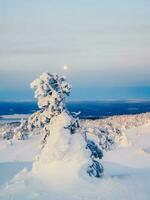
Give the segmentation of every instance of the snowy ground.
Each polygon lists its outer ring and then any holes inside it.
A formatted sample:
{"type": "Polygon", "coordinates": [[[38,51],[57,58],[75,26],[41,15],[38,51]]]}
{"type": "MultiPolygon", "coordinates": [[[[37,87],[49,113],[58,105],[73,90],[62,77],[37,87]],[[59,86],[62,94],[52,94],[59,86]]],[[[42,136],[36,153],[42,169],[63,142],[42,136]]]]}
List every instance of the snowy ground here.
{"type": "MultiPolygon", "coordinates": [[[[105,169],[104,176],[100,179],[94,179],[87,176],[86,174],[82,173],[84,170],[79,168],[80,164],[74,161],[65,162],[61,163],[61,167],[59,162],[54,162],[49,166],[40,171],[31,173],[32,164],[33,160],[39,151],[39,147],[42,135],[34,136],[24,141],[15,141],[12,145],[3,140],[0,140],[0,200],[30,200],[34,199],[39,200],[106,200],[150,200],[150,124],[145,124],[145,125],[128,129],[124,132],[129,142],[124,147],[120,147],[108,152],[104,152],[104,156],[102,162],[105,169]]],[[[83,167],[84,169],[84,162],[83,167]]]]}

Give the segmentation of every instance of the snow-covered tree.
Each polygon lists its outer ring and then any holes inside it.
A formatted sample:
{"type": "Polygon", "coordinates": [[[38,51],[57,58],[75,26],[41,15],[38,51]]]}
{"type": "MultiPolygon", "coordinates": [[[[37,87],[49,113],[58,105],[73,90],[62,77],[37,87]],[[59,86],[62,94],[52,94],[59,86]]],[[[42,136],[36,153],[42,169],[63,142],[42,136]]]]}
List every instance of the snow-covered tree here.
{"type": "Polygon", "coordinates": [[[17,123],[13,124],[15,123],[6,124],[8,123],[4,124],[3,123],[0,127],[0,139],[8,140],[8,141],[13,139],[14,135],[14,130],[20,125],[17,123]]]}
{"type": "Polygon", "coordinates": [[[65,108],[65,94],[69,95],[71,87],[66,81],[65,77],[58,77],[58,75],[57,74],[43,73],[38,79],[34,80],[31,84],[31,88],[35,90],[35,98],[37,98],[38,106],[40,110],[41,111],[38,111],[32,115],[30,117],[28,121],[28,126],[29,130],[33,130],[35,128],[45,128],[45,125],[49,123],[52,117],[57,115],[61,113],[65,108]]]}
{"type": "Polygon", "coordinates": [[[97,145],[104,150],[107,151],[111,150],[113,148],[115,141],[115,132],[111,129],[108,127],[103,128],[101,127],[86,127],[86,128],[84,127],[83,129],[90,138],[91,135],[95,135],[96,137],[97,145]]]}
{"type": "Polygon", "coordinates": [[[21,122],[20,126],[16,127],[13,131],[13,139],[24,140],[28,138],[28,133],[27,122],[28,121],[25,120],[21,121],[21,122]]]}
{"type": "Polygon", "coordinates": [[[42,141],[42,145],[41,152],[34,164],[34,170],[40,167],[45,164],[49,164],[53,161],[64,160],[77,160],[90,162],[86,172],[91,176],[100,177],[103,172],[103,168],[99,161],[103,157],[102,151],[95,143],[87,138],[86,133],[84,133],[84,138],[81,133],[79,118],[78,119],[78,114],[74,113],[70,114],[66,108],[65,100],[65,96],[69,95],[71,87],[66,81],[65,77],[59,77],[57,74],[43,73],[40,77],[31,83],[31,87],[35,90],[35,98],[37,98],[38,104],[40,110],[32,115],[31,116],[28,121],[28,128],[33,131],[35,129],[41,129],[44,133],[44,137],[42,141]]]}

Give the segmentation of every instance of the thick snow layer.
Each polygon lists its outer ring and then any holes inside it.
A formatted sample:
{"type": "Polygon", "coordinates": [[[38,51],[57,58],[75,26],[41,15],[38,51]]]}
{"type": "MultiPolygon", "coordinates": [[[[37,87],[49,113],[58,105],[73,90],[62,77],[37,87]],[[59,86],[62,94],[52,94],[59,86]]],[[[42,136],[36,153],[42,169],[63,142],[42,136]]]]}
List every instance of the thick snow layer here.
{"type": "Polygon", "coordinates": [[[50,132],[50,137],[49,135],[46,143],[41,153],[34,164],[34,169],[36,168],[40,168],[41,170],[41,165],[50,164],[55,161],[59,161],[57,165],[61,165],[63,161],[71,161],[69,160],[76,162],[84,162],[88,161],[88,157],[90,157],[90,153],[85,148],[86,144],[82,135],[78,131],[77,133],[72,135],[69,130],[64,128],[65,127],[69,124],[70,124],[70,117],[64,110],[64,112],[57,116],[52,119],[50,124],[49,127],[47,127],[50,132]]]}
{"type": "Polygon", "coordinates": [[[40,145],[42,137],[41,135],[36,135],[36,137],[32,137],[27,140],[19,140],[21,141],[15,140],[10,141],[4,140],[0,140],[0,163],[11,162],[22,162],[27,161],[32,162],[33,160],[40,151],[40,145]]]}
{"type": "MultiPolygon", "coordinates": [[[[50,165],[44,165],[37,171],[31,169],[32,163],[39,150],[39,146],[42,136],[38,135],[30,138],[24,141],[13,141],[13,145],[9,144],[7,141],[1,140],[0,143],[0,200],[32,200],[71,200],[89,200],[93,199],[100,200],[149,200],[150,194],[150,126],[150,122],[141,124],[140,126],[127,126],[129,127],[123,130],[128,142],[125,146],[119,146],[115,149],[104,153],[103,163],[105,170],[103,177],[99,179],[94,179],[87,176],[86,172],[86,163],[78,160],[69,160],[64,159],[62,163],[58,160],[53,160],[50,165]]],[[[118,116],[117,121],[123,121],[121,116],[121,120],[118,116]]],[[[89,121],[88,123],[93,123],[93,121],[89,121]]]]}

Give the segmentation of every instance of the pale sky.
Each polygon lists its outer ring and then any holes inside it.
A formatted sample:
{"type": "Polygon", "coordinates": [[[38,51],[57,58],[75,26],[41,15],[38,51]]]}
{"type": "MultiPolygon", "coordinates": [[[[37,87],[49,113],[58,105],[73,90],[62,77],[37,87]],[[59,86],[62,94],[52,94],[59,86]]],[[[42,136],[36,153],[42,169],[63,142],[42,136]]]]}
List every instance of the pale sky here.
{"type": "MultiPolygon", "coordinates": [[[[0,100],[7,100],[11,99],[18,100],[30,100],[31,97],[30,82],[44,71],[63,73],[62,66],[68,64],[68,71],[64,72],[75,89],[73,96],[76,99],[80,99],[81,89],[84,99],[91,99],[91,95],[87,92],[83,95],[85,87],[88,92],[88,88],[100,91],[93,94],[93,99],[105,98],[106,95],[102,94],[100,88],[113,88],[113,90],[118,87],[134,88],[141,87],[150,87],[150,0],[98,0],[33,0],[0,0],[0,94],[0,100]]],[[[139,98],[145,98],[144,93],[140,92],[139,98]]],[[[116,98],[112,94],[109,98],[116,98]]]]}

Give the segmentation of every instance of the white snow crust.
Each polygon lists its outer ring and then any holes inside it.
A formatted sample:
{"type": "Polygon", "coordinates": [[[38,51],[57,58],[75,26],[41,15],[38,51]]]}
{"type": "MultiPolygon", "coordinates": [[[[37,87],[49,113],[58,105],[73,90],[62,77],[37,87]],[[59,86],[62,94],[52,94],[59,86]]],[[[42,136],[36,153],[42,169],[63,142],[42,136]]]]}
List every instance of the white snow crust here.
{"type": "MultiPolygon", "coordinates": [[[[26,140],[22,140],[20,141],[13,139],[11,143],[5,140],[0,139],[0,200],[50,200],[89,200],[93,199],[100,200],[149,200],[150,194],[150,127],[149,114],[141,114],[143,115],[127,116],[121,116],[109,118],[102,120],[91,120],[82,121],[82,125],[92,127],[104,127],[109,122],[113,123],[122,130],[126,139],[126,145],[119,145],[120,140],[111,151],[104,151],[104,157],[102,161],[105,168],[104,175],[99,179],[95,179],[88,177],[85,171],[87,159],[87,152],[80,148],[80,144],[82,145],[80,133],[77,133],[75,138],[71,139],[70,135],[62,132],[62,139],[58,140],[60,130],[54,129],[55,135],[51,135],[53,140],[48,141],[48,146],[52,148],[51,154],[43,153],[40,159],[40,162],[36,163],[35,156],[39,154],[40,150],[39,146],[43,135],[41,134],[33,135],[26,140]],[[47,162],[51,161],[50,164],[41,164],[47,162]],[[69,150],[68,147],[68,142],[73,144],[69,146],[69,150]],[[36,164],[32,167],[33,162],[36,164]],[[69,154],[65,152],[70,152],[69,154]]],[[[55,123],[63,124],[67,122],[67,117],[61,116],[55,123]]],[[[91,137],[97,140],[97,138],[91,131],[91,137]]]]}

